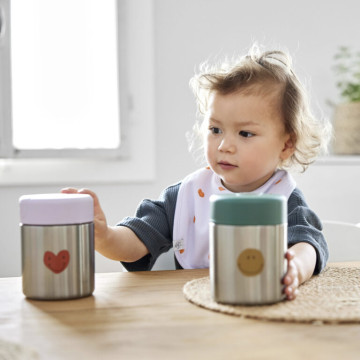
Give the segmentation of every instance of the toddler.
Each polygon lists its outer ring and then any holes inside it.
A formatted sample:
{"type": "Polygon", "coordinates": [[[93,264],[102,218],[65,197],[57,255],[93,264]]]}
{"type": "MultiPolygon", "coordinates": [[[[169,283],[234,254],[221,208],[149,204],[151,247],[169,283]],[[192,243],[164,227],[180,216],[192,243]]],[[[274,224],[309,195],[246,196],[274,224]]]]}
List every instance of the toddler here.
{"type": "Polygon", "coordinates": [[[290,300],[296,297],[298,286],[325,267],[328,256],[327,244],[321,232],[322,226],[318,217],[308,206],[303,195],[286,169],[300,166],[304,171],[315,158],[326,143],[328,125],[318,122],[311,114],[304,90],[291,68],[290,58],[282,51],[261,52],[255,45],[247,55],[230,63],[224,63],[218,66],[204,68],[191,81],[201,116],[201,123],[195,127],[203,146],[207,166],[187,176],[180,182],[165,189],[157,200],[144,200],[139,206],[134,217],[127,217],[115,227],[109,227],[96,195],[88,189],[79,190],[71,188],[63,189],[64,194],[77,192],[89,194],[94,198],[95,210],[95,249],[107,257],[121,262],[130,271],[151,269],[159,255],[173,247],[175,252],[176,268],[205,268],[209,266],[209,198],[212,194],[237,193],[260,193],[283,194],[288,200],[288,250],[285,255],[288,262],[288,270],[283,280],[286,297],[290,300]]]}

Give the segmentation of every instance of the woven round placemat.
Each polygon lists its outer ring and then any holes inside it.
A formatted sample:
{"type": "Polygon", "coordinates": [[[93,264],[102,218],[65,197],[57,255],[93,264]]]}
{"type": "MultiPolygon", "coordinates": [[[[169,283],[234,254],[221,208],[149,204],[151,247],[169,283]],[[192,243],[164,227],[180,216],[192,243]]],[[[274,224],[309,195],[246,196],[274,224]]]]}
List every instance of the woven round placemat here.
{"type": "Polygon", "coordinates": [[[33,349],[23,345],[19,343],[10,342],[6,340],[0,338],[0,359],[3,360],[38,360],[40,359],[40,355],[33,349]]]}
{"type": "Polygon", "coordinates": [[[211,310],[236,316],[258,319],[277,321],[327,324],[336,323],[360,323],[360,267],[328,267],[319,275],[313,277],[299,288],[299,293],[296,299],[292,301],[283,301],[272,305],[254,306],[244,306],[220,304],[212,300],[210,290],[210,281],[208,277],[193,280],[186,283],[183,290],[186,299],[195,304],[201,307],[211,310]]]}

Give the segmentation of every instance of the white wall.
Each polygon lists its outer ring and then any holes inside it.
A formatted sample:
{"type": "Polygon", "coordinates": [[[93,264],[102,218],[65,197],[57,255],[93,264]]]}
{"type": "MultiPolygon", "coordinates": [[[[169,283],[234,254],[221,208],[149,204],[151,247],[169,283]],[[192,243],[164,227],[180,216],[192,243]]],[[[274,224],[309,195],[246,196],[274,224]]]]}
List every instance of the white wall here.
{"type": "MultiPolygon", "coordinates": [[[[219,57],[243,52],[255,39],[266,45],[279,45],[287,49],[294,55],[295,67],[301,78],[310,82],[313,103],[317,110],[321,109],[326,116],[331,116],[333,110],[326,105],[327,98],[336,101],[336,91],[331,70],[333,55],[339,45],[352,45],[359,50],[358,42],[360,29],[358,25],[359,4],[357,0],[317,2],[306,0],[295,2],[284,0],[246,2],[235,0],[154,0],[155,38],[155,82],[156,148],[156,181],[149,183],[127,183],[104,185],[96,184],[90,179],[81,186],[91,187],[98,193],[110,224],[114,224],[125,216],[133,214],[138,203],[145,197],[154,198],[166,186],[180,179],[197,167],[188,151],[184,133],[190,130],[195,116],[195,102],[187,84],[197,65],[208,57],[219,57]]],[[[360,222],[360,213],[357,205],[360,193],[358,186],[360,175],[360,161],[354,161],[347,165],[320,162],[312,166],[304,175],[295,176],[309,203],[322,218],[356,222],[360,222]]],[[[12,186],[0,187],[0,276],[21,276],[18,198],[23,194],[55,192],[67,184],[24,187],[12,186]]],[[[97,262],[97,271],[120,270],[118,263],[107,261],[99,256],[97,262]]],[[[144,149],[144,161],[146,161],[146,149],[144,149]]]]}

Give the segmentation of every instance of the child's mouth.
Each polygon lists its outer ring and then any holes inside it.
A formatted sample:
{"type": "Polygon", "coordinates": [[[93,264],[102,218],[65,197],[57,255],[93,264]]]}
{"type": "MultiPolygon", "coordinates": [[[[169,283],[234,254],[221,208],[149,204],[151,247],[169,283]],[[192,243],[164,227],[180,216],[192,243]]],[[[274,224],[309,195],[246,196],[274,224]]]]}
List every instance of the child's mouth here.
{"type": "Polygon", "coordinates": [[[220,162],[218,164],[222,169],[227,170],[233,169],[237,167],[237,166],[224,161],[220,162]]]}

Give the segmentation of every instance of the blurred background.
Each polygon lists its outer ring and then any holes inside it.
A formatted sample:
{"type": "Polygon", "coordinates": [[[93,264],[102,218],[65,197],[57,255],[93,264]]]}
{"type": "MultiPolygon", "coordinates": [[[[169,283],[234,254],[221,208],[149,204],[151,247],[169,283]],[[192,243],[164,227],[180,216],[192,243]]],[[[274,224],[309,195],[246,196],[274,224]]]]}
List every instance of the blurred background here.
{"type": "MultiPolygon", "coordinates": [[[[150,63],[153,81],[153,93],[147,95],[152,102],[154,124],[148,135],[154,138],[149,150],[141,143],[132,142],[132,148],[141,154],[141,161],[145,164],[150,161],[152,169],[152,177],[145,173],[134,180],[129,176],[124,180],[111,179],[100,182],[90,174],[85,181],[70,180],[47,183],[42,180],[39,184],[1,183],[1,177],[7,169],[0,163],[0,276],[21,276],[21,258],[18,199],[23,194],[57,192],[65,186],[89,187],[97,193],[110,224],[114,225],[125,216],[133,215],[138,204],[144,198],[156,198],[165,187],[178,181],[200,166],[189,152],[185,134],[190,131],[196,117],[195,101],[188,83],[200,63],[208,59],[217,59],[244,53],[255,40],[269,49],[276,48],[288,50],[293,57],[295,70],[310,92],[313,110],[317,115],[333,119],[334,105],[340,101],[333,69],[334,56],[340,46],[348,46],[359,51],[360,28],[358,18],[360,7],[358,0],[351,0],[319,2],[308,0],[298,2],[286,0],[258,1],[220,0],[132,0],[132,12],[127,15],[127,22],[132,24],[130,38],[137,39],[135,31],[143,31],[142,24],[137,21],[144,7],[148,10],[152,51],[148,53],[152,58],[133,58],[139,68],[145,63],[150,63]],[[153,160],[147,157],[154,153],[153,160]]],[[[309,204],[322,219],[343,221],[355,223],[360,222],[359,202],[360,156],[330,154],[326,157],[322,157],[303,174],[295,174],[298,185],[304,193],[309,204]]],[[[121,271],[120,264],[96,255],[96,271],[121,271]]],[[[31,177],[31,166],[26,174],[31,177]]],[[[54,168],[49,166],[49,171],[58,171],[54,168]]],[[[136,43],[141,49],[142,43],[136,43]]]]}

